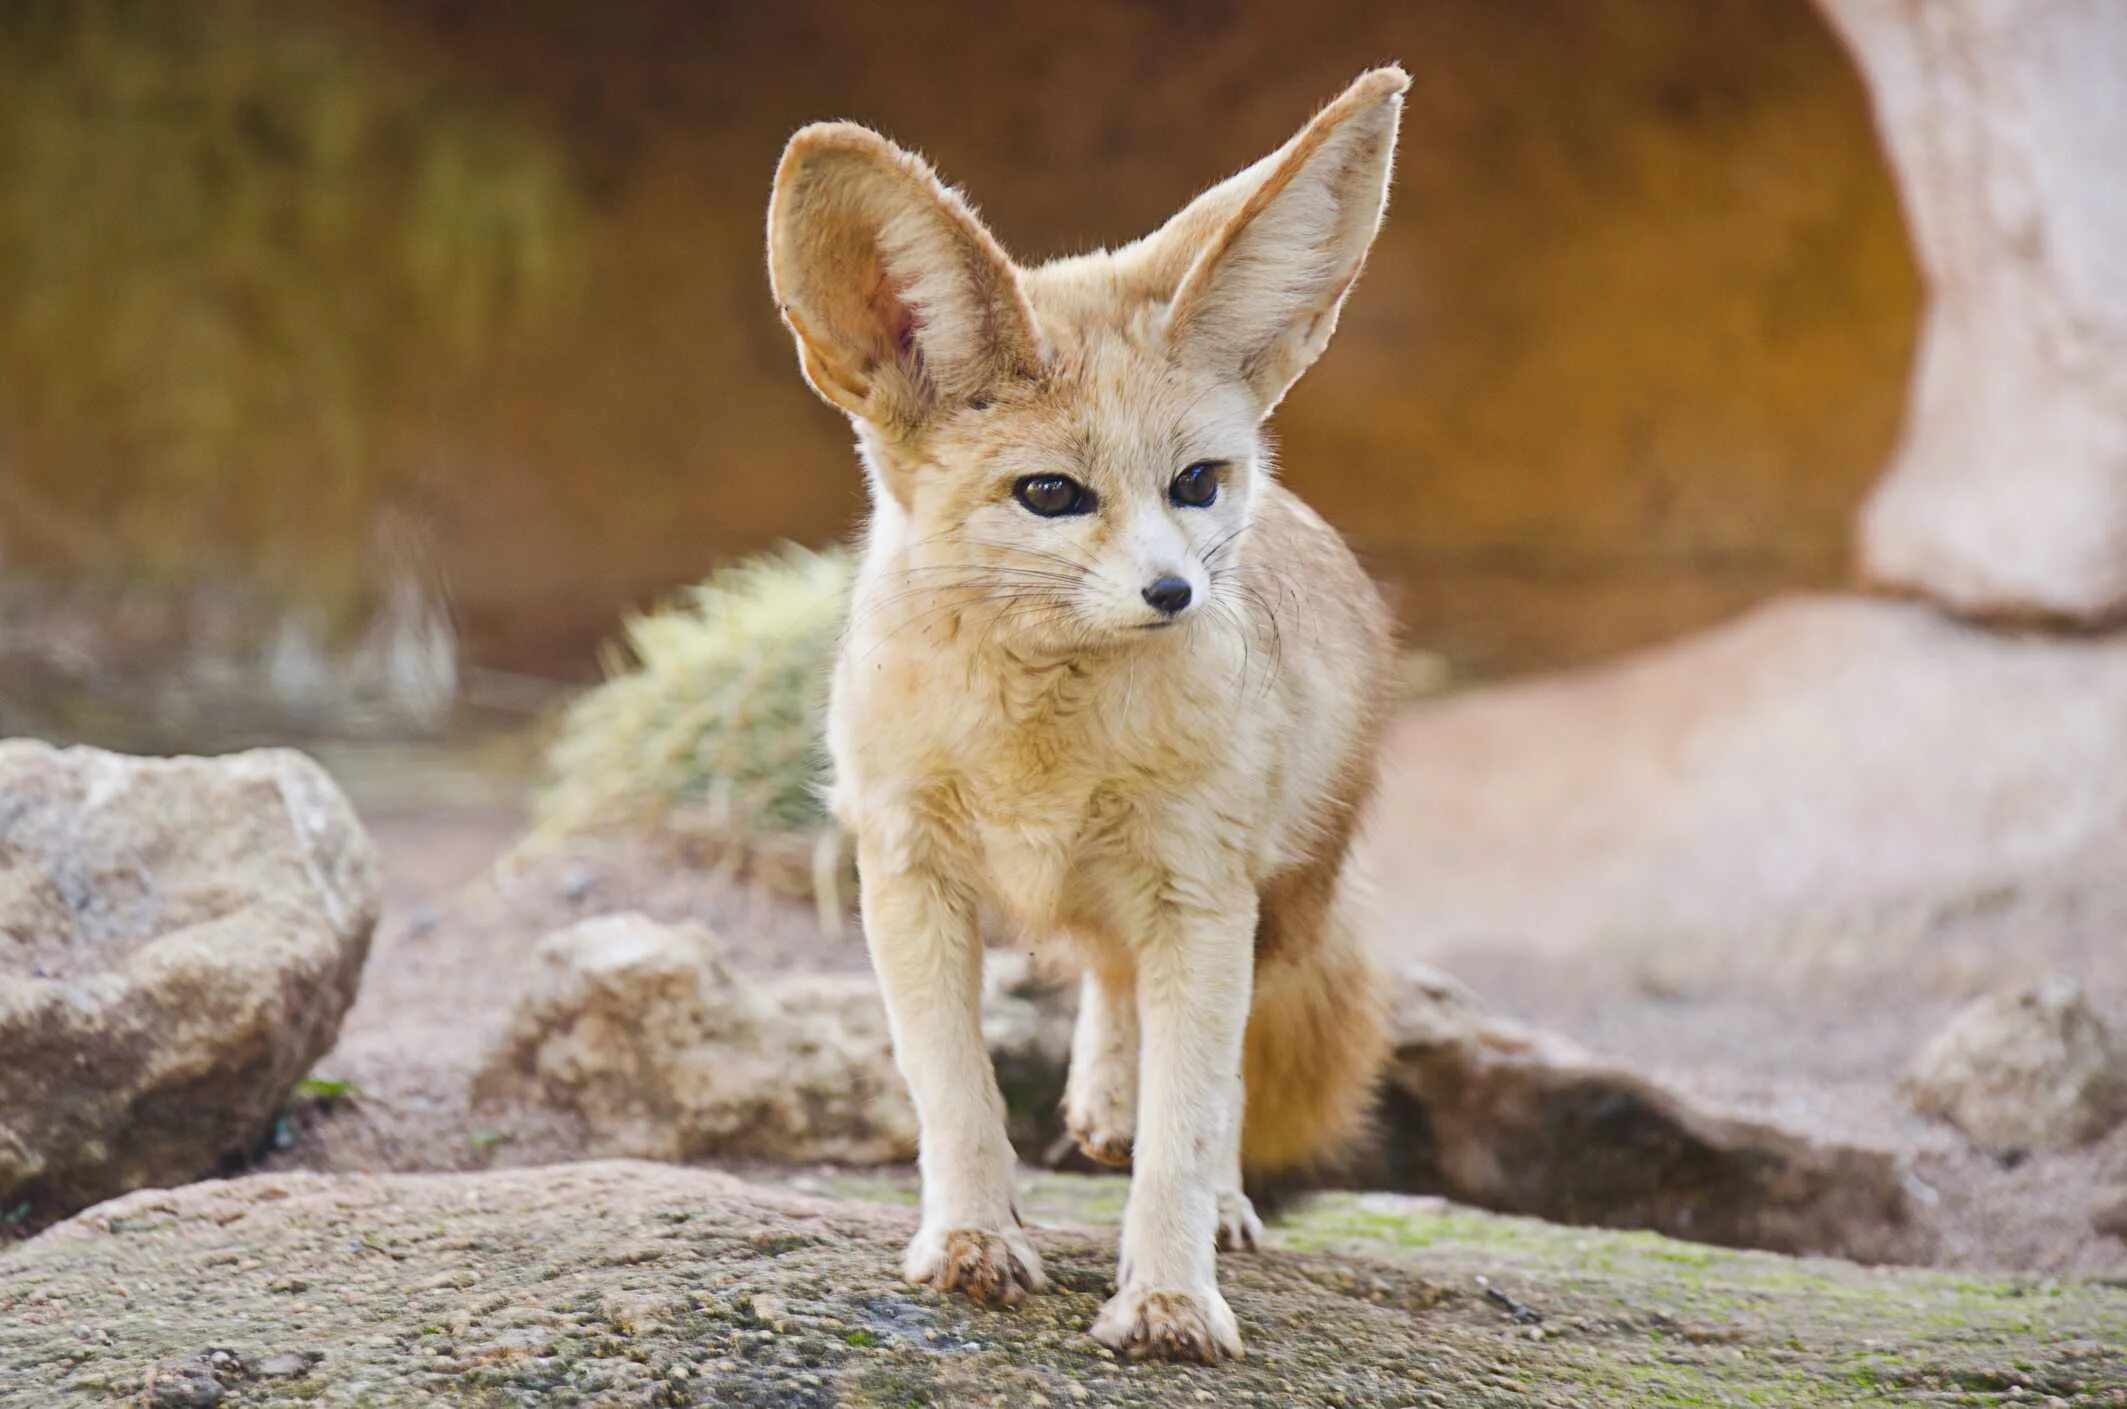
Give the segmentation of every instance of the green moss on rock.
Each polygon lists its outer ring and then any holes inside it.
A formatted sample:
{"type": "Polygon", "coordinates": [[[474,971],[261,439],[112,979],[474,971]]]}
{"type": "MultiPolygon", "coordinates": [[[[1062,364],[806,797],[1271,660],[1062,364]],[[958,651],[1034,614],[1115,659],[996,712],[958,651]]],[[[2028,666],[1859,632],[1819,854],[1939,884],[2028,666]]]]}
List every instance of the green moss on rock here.
{"type": "Polygon", "coordinates": [[[839,1180],[836,1198],[805,1197],[701,1171],[634,1162],[454,1176],[270,1176],[135,1196],[72,1221],[0,1259],[0,1363],[16,1368],[28,1404],[89,1404],[140,1390],[152,1367],[227,1346],[252,1363],[279,1351],[315,1349],[325,1356],[305,1381],[233,1380],[231,1402],[249,1407],[324,1402],[867,1405],[1529,1406],[2127,1403],[2127,1290],[2097,1285],[1959,1276],[1703,1249],[1648,1235],[1587,1231],[1468,1212],[1423,1199],[1345,1194],[1316,1200],[1277,1225],[1265,1254],[1224,1259],[1223,1281],[1250,1343],[1247,1361],[1217,1369],[1119,1363],[1084,1333],[1109,1286],[1122,1180],[1049,1176],[1031,1181],[1024,1204],[1055,1287],[1011,1313],[990,1313],[897,1280],[898,1247],[914,1226],[904,1177],[839,1180]],[[77,1327],[124,1325],[124,1335],[86,1352],[77,1327]],[[328,1291],[277,1291],[294,1268],[328,1291]]]}

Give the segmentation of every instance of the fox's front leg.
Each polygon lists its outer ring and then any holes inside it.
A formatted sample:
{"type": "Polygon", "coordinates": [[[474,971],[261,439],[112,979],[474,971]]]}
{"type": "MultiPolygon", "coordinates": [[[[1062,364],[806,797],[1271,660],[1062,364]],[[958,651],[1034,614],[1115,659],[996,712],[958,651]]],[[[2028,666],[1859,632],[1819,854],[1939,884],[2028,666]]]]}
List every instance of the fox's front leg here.
{"type": "Polygon", "coordinates": [[[936,877],[893,867],[889,857],[860,853],[863,925],[886,1003],[896,1062],[908,1084],[918,1117],[923,1220],[905,1258],[904,1275],[911,1282],[960,1291],[987,1305],[1007,1306],[1046,1285],[1040,1261],[1018,1221],[1013,1199],[1014,1156],[1006,1134],[1004,1107],[980,1027],[981,951],[972,903],[936,877]]]}
{"type": "Polygon", "coordinates": [[[1250,999],[1255,911],[1251,903],[1222,913],[1169,913],[1140,953],[1137,992],[1142,1037],[1138,1124],[1118,1291],[1102,1310],[1092,1330],[1097,1339],[1126,1355],[1214,1361],[1243,1354],[1236,1322],[1217,1286],[1215,1245],[1220,1223],[1218,1191],[1229,1175],[1240,1103],[1241,1052],[1250,999]]]}
{"type": "Polygon", "coordinates": [[[1078,1146],[1091,1160],[1123,1169],[1131,1163],[1136,1117],[1140,1036],[1133,974],[1126,966],[1107,964],[1088,967],[1083,977],[1072,1044],[1064,1104],[1065,1125],[1078,1146]]]}

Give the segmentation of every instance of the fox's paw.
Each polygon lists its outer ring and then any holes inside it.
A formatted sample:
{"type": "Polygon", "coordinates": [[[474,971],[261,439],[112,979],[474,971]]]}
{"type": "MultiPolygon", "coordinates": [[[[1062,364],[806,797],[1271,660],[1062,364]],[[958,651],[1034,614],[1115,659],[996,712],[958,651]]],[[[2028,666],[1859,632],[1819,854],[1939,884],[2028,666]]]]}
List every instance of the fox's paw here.
{"type": "Polygon", "coordinates": [[[1263,1235],[1263,1226],[1247,1196],[1237,1189],[1219,1191],[1216,1197],[1218,1218],[1216,1244],[1219,1250],[1231,1252],[1258,1251],[1263,1235]]]}
{"type": "Polygon", "coordinates": [[[1215,1286],[1196,1292],[1148,1289],[1126,1285],[1104,1307],[1092,1326],[1092,1337],[1130,1360],[1153,1358],[1215,1364],[1222,1360],[1243,1358],[1244,1351],[1234,1316],[1215,1286]]]}
{"type": "Polygon", "coordinates": [[[1119,1169],[1131,1166],[1134,1138],[1134,1108],[1129,1085],[1135,1070],[1123,1063],[1103,1063],[1091,1058],[1095,1064],[1086,1072],[1073,1071],[1073,1076],[1085,1079],[1072,1082],[1064,1103],[1064,1119],[1069,1134],[1084,1154],[1099,1164],[1119,1169]]]}
{"type": "Polygon", "coordinates": [[[956,1228],[936,1229],[925,1227],[910,1244],[904,1262],[904,1278],[912,1284],[933,1286],[945,1292],[958,1291],[984,1306],[1003,1308],[1017,1304],[1027,1292],[1042,1292],[1047,1284],[1038,1255],[1021,1229],[956,1228]]]}
{"type": "Polygon", "coordinates": [[[1104,1166],[1119,1169],[1129,1169],[1133,1152],[1133,1137],[1128,1130],[1084,1122],[1067,1112],[1067,1125],[1073,1140],[1088,1158],[1104,1166]]]}

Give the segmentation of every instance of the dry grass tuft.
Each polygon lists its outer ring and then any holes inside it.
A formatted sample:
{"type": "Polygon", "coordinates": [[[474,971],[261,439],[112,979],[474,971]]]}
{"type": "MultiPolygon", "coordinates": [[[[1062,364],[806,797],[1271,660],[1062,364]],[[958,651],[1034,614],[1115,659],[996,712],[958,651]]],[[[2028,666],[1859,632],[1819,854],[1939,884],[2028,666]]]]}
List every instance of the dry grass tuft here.
{"type": "Polygon", "coordinates": [[[673,606],[626,622],[622,645],[606,659],[608,679],[570,707],[545,758],[551,783],[539,794],[529,847],[537,849],[576,834],[657,827],[708,853],[716,864],[751,875],[776,889],[814,896],[825,915],[839,917],[848,899],[847,856],[821,797],[827,768],[822,725],[829,672],[849,597],[853,561],[843,549],[815,552],[793,547],[724,568],[673,606]]]}

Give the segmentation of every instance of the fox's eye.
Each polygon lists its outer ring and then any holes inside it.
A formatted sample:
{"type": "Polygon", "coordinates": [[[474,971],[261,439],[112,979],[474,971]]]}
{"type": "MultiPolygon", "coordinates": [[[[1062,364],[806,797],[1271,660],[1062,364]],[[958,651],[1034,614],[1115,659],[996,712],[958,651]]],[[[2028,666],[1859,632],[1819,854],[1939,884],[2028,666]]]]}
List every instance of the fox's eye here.
{"type": "Polygon", "coordinates": [[[1057,517],[1091,513],[1095,505],[1095,496],[1077,481],[1062,475],[1045,474],[1021,477],[1014,486],[1014,494],[1021,504],[1031,512],[1041,517],[1057,517]]]}
{"type": "Polygon", "coordinates": [[[1170,486],[1170,499],[1176,505],[1182,507],[1207,507],[1216,500],[1219,488],[1218,472],[1222,462],[1205,461],[1192,464],[1177,474],[1170,486]]]}

